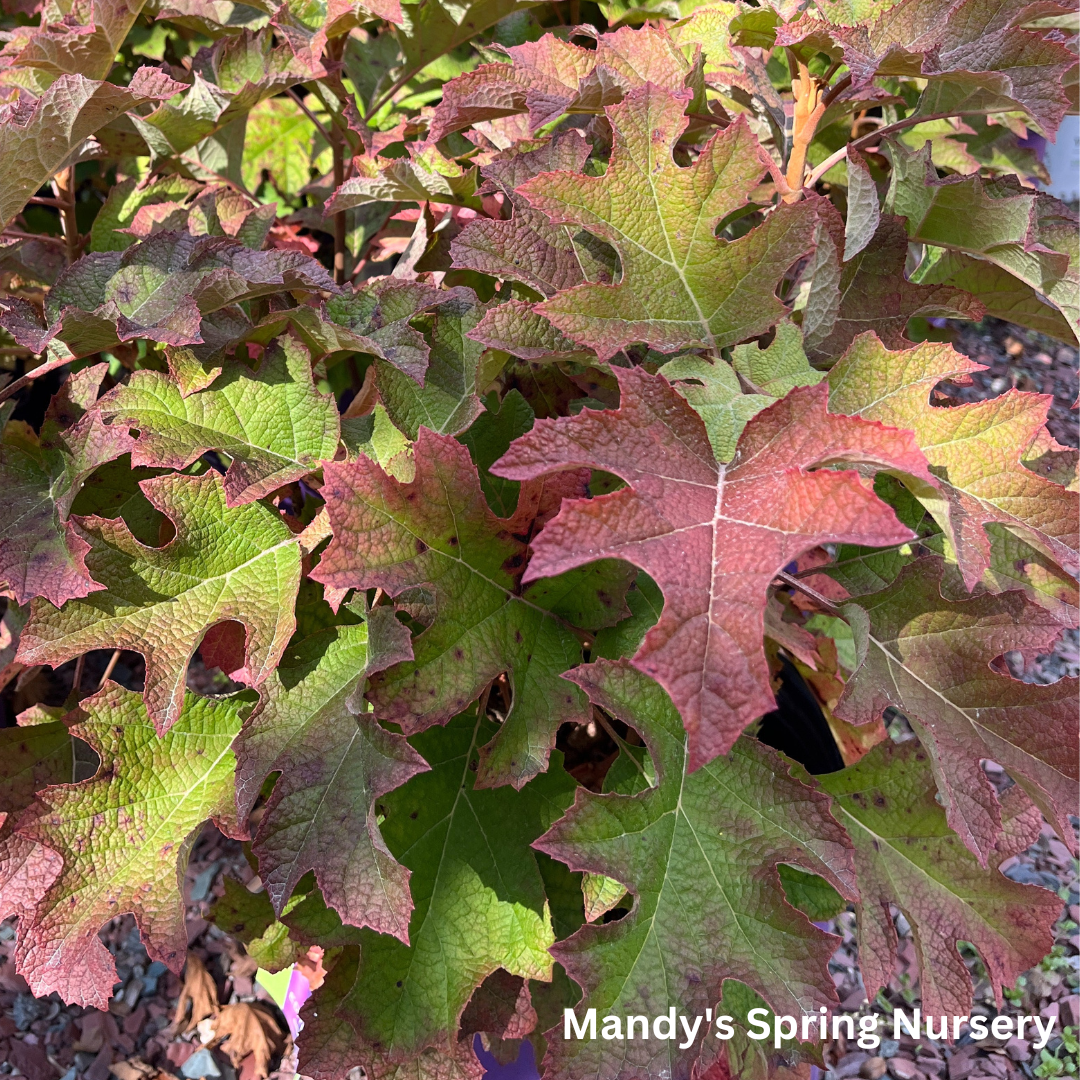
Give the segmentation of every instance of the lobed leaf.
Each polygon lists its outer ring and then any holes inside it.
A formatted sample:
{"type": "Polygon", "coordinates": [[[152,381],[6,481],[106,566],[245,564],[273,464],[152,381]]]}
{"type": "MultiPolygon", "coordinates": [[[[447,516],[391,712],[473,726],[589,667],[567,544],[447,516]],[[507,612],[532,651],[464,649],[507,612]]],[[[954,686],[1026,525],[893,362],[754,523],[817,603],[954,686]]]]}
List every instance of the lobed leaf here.
{"type": "Polygon", "coordinates": [[[105,1009],[116,981],[115,961],[97,936],[102,924],[125,912],[134,913],[149,954],[179,975],[188,951],[183,899],[177,883],[199,829],[209,817],[224,822],[232,818],[234,756],[230,746],[240,727],[241,700],[200,699],[189,695],[171,731],[159,738],[139,695],[111,683],[80,705],[71,732],[91,745],[103,762],[94,777],[79,784],[48,787],[39,792],[36,813],[20,822],[19,835],[57,852],[63,859],[63,870],[29,915],[20,919],[16,966],[38,997],[57,991],[65,1001],[105,1009]]]}
{"type": "Polygon", "coordinates": [[[175,526],[175,537],[161,547],[149,547],[137,540],[126,524],[98,517],[80,519],[80,534],[90,546],[85,558],[89,572],[106,588],[58,608],[43,598],[33,601],[31,618],[21,637],[19,657],[25,663],[59,664],[94,648],[126,648],[142,653],[146,661],[145,708],[159,733],[167,732],[182,714],[186,668],[205,632],[220,621],[236,620],[247,628],[246,666],[255,687],[266,680],[278,662],[295,627],[293,605],[300,579],[300,551],[295,537],[276,513],[259,502],[228,509],[222,477],[212,472],[200,476],[162,475],[139,484],[146,496],[175,526]]]}
{"type": "Polygon", "coordinates": [[[878,546],[910,540],[912,533],[862,484],[856,473],[813,469],[832,462],[862,462],[932,480],[910,433],[849,420],[826,412],[824,386],[800,388],[748,421],[730,465],[717,464],[703,421],[665,379],[637,369],[618,369],[622,405],[617,412],[584,410],[574,417],[538,421],[491,470],[497,475],[525,481],[560,469],[598,468],[624,479],[628,487],[594,499],[568,501],[535,541],[526,580],[556,574],[603,557],[622,558],[650,574],[664,594],[664,612],[634,655],[634,665],[668,690],[689,731],[692,770],[729,750],[747,724],[774,706],[762,641],[766,591],[777,572],[801,553],[821,543],[857,540],[878,546]]]}
{"type": "Polygon", "coordinates": [[[905,567],[893,583],[842,608],[854,632],[859,663],[834,711],[840,717],[858,725],[878,720],[889,704],[906,715],[928,753],[949,825],[985,867],[1002,835],[1002,815],[997,795],[979,764],[985,758],[1004,767],[1069,844],[1066,815],[1071,814],[1077,781],[1076,680],[1067,678],[1050,685],[1025,684],[994,670],[990,663],[1009,648],[1030,654],[1047,649],[1062,631],[1054,616],[1015,591],[955,601],[941,597],[942,561],[931,556],[905,567]]]}

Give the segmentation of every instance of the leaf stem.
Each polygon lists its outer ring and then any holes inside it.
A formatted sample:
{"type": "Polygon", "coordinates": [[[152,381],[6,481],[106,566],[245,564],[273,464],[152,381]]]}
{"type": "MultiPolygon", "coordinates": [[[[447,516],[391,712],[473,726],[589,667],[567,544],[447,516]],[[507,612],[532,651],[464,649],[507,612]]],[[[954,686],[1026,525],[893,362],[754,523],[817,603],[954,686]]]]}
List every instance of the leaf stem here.
{"type": "Polygon", "coordinates": [[[824,160],[811,171],[803,183],[804,190],[812,189],[815,185],[828,171],[845,158],[851,149],[860,150],[887,135],[919,124],[966,115],[985,115],[981,112],[941,112],[931,114],[911,116],[871,132],[845,145],[824,160]]]}
{"type": "Polygon", "coordinates": [[[106,668],[100,679],[97,690],[102,689],[112,674],[120,658],[122,651],[121,649],[114,650],[106,668]]]}
{"type": "Polygon", "coordinates": [[[822,594],[803,581],[784,571],[779,571],[776,576],[786,584],[801,591],[823,607],[837,615],[841,615],[841,610],[836,604],[829,600],[822,594]]]}
{"type": "Polygon", "coordinates": [[[322,123],[305,104],[303,100],[291,86],[287,91],[288,94],[307,117],[316,127],[326,141],[328,145],[333,145],[333,141],[330,135],[322,123]]]}

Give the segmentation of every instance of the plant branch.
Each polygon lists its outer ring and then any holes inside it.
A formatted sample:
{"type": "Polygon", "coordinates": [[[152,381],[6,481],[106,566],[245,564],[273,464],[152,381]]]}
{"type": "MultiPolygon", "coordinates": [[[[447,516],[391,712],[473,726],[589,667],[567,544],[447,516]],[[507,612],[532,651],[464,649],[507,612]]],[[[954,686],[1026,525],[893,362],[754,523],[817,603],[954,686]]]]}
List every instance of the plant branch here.
{"type": "Polygon", "coordinates": [[[49,373],[72,362],[72,356],[62,358],[55,358],[46,362],[0,389],[0,404],[34,380],[41,376],[49,373]]]}
{"type": "Polygon", "coordinates": [[[912,116],[875,130],[847,144],[828,157],[812,170],[803,183],[804,189],[812,189],[815,185],[828,171],[845,158],[851,149],[860,150],[887,135],[920,124],[942,119],[968,115],[985,115],[981,112],[969,113],[940,112],[931,114],[912,116]]]}
{"type": "Polygon", "coordinates": [[[837,97],[847,89],[852,84],[852,76],[849,74],[843,77],[826,92],[822,99],[822,102],[826,109],[835,101],[837,97]]]}
{"type": "Polygon", "coordinates": [[[0,235],[0,239],[27,240],[34,240],[57,246],[65,247],[66,245],[64,238],[51,236],[47,234],[41,234],[29,233],[11,229],[6,229],[0,235]]]}
{"type": "Polygon", "coordinates": [[[75,210],[75,166],[72,165],[58,173],[54,179],[54,186],[57,196],[56,203],[59,208],[68,263],[75,262],[79,255],[80,241],[75,210]]]}

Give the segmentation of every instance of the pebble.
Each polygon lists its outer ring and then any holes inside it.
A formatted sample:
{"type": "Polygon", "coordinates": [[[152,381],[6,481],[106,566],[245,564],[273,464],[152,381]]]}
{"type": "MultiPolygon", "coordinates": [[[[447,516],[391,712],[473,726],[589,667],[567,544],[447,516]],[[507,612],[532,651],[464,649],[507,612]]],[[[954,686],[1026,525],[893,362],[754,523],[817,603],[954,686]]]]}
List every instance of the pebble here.
{"type": "Polygon", "coordinates": [[[913,1080],[918,1070],[914,1061],[908,1058],[896,1056],[889,1060],[887,1067],[890,1075],[898,1080],[913,1080]]]}
{"type": "Polygon", "coordinates": [[[210,1051],[205,1048],[201,1048],[181,1065],[181,1073],[188,1080],[216,1080],[222,1076],[221,1070],[210,1051]]]}
{"type": "Polygon", "coordinates": [[[859,1076],[866,1080],[879,1080],[883,1077],[887,1070],[887,1061],[882,1057],[876,1056],[870,1058],[864,1062],[859,1072],[859,1076]]]}
{"type": "Polygon", "coordinates": [[[33,1022],[41,1016],[42,1010],[41,1004],[29,993],[19,993],[13,1003],[12,1012],[13,1018],[19,1031],[27,1031],[33,1022]]]}
{"type": "Polygon", "coordinates": [[[1006,1044],[1005,1049],[1009,1057],[1014,1061],[1019,1062],[1026,1061],[1030,1058],[1031,1054],[1030,1044],[1028,1040],[1020,1039],[1014,1037],[1006,1044]]]}
{"type": "Polygon", "coordinates": [[[899,1040],[887,1039],[883,1039],[879,1051],[881,1057],[888,1059],[895,1057],[899,1053],[900,1045],[899,1040]]]}

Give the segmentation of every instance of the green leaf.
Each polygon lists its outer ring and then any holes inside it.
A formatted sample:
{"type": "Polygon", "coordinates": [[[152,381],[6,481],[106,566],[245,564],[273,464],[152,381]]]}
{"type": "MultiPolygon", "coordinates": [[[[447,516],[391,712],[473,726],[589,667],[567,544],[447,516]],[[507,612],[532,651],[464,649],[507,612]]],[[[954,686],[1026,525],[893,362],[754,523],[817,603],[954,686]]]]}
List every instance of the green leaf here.
{"type": "Polygon", "coordinates": [[[223,451],[231,460],[223,483],[228,507],[258,499],[318,468],[321,459],[333,459],[339,436],[338,410],[332,396],[319,394],[314,387],[308,350],[289,334],[276,340],[265,353],[256,374],[237,361],[206,390],[184,397],[174,379],[154,371],[139,371],[104,398],[98,407],[107,422],[139,430],[132,452],[132,464],[184,469],[209,450],[223,451]]]}
{"type": "Polygon", "coordinates": [[[490,508],[499,517],[507,518],[512,516],[516,508],[520,486],[518,482],[495,476],[488,471],[490,466],[504,454],[514,440],[530,430],[535,420],[533,410],[520,392],[514,389],[504,396],[497,410],[486,409],[458,439],[469,448],[471,457],[479,472],[481,487],[490,508]]]}
{"type": "Polygon", "coordinates": [[[41,326],[24,301],[15,301],[2,322],[22,344],[37,351],[57,337],[72,357],[110,349],[122,342],[143,338],[177,346],[203,343],[203,317],[245,300],[287,290],[336,289],[325,269],[307,255],[294,251],[252,251],[238,240],[225,236],[194,236],[184,233],[160,232],[121,252],[107,251],[92,253],[70,266],[47,295],[45,307],[47,326],[41,326]]]}
{"type": "Polygon", "coordinates": [[[160,70],[140,67],[126,88],[75,74],[60,75],[36,100],[28,95],[0,107],[0,193],[0,224],[6,227],[36,191],[74,158],[84,141],[119,115],[143,103],[170,97],[183,87],[160,70]]]}
{"type": "Polygon", "coordinates": [[[688,92],[672,93],[648,85],[629,92],[621,103],[605,110],[614,130],[615,147],[609,168],[601,178],[570,172],[547,173],[525,183],[518,191],[554,222],[580,226],[615,246],[622,260],[622,276],[618,285],[583,284],[542,303],[537,308],[561,331],[608,359],[626,345],[640,341],[664,353],[691,346],[719,349],[765,332],[786,313],[775,293],[777,283],[791,264],[812,250],[818,199],[776,209],[763,225],[731,243],[717,238],[712,230],[719,221],[744,205],[771,162],[742,119],[716,134],[690,168],[679,168],[671,155],[684,126],[688,92]]]}
{"type": "Polygon", "coordinates": [[[671,360],[662,367],[662,373],[703,419],[716,460],[727,463],[734,456],[736,444],[747,422],[776,398],[762,394],[748,394],[744,392],[732,367],[722,360],[712,362],[696,356],[682,356],[671,360]]]}
{"type": "Polygon", "coordinates": [[[317,128],[293,100],[286,97],[274,97],[262,102],[248,114],[248,131],[244,146],[242,173],[245,186],[251,191],[257,192],[264,179],[268,178],[275,191],[286,196],[294,196],[312,180],[312,169],[319,175],[329,169],[331,162],[328,147],[316,148],[317,128]]]}
{"type": "Polygon", "coordinates": [[[998,870],[1003,861],[1022,852],[1037,839],[1041,822],[1040,814],[1015,787],[1003,798],[1004,833],[984,869],[946,823],[946,814],[937,801],[929,753],[912,740],[898,745],[887,741],[871,749],[857,764],[820,778],[821,787],[835,798],[833,812],[853,841],[861,898],[856,910],[859,937],[859,957],[868,999],[893,978],[897,940],[889,905],[897,906],[911,925],[923,1008],[930,1014],[965,1015],[972,1006],[972,987],[966,965],[956,946],[960,940],[974,945],[986,967],[997,1005],[1002,1008],[1001,987],[1010,985],[1049,950],[1061,902],[1054,893],[1010,880],[998,870]]]}
{"type": "Polygon", "coordinates": [[[197,834],[208,817],[225,823],[233,819],[233,740],[240,727],[241,699],[213,700],[188,696],[172,730],[159,738],[139,695],[111,683],[81,704],[72,733],[94,747],[103,763],[94,777],[79,784],[47,788],[37,793],[42,812],[20,826],[20,834],[61,854],[64,868],[30,915],[20,919],[16,965],[39,997],[57,990],[65,1000],[93,1008],[106,1009],[116,979],[115,963],[97,934],[104,923],[125,912],[135,913],[149,955],[180,974],[188,950],[184,905],[178,882],[197,834]]]}
{"type": "Polygon", "coordinates": [[[429,360],[422,387],[386,360],[376,360],[376,382],[380,397],[393,423],[411,439],[416,439],[421,426],[440,434],[455,435],[467,429],[483,410],[477,395],[492,381],[498,371],[485,371],[485,347],[468,336],[487,309],[472,296],[460,296],[439,304],[431,315],[416,319],[417,328],[425,332],[430,344],[429,360]]]}
{"type": "Polygon", "coordinates": [[[0,775],[3,779],[3,793],[0,799],[0,919],[29,913],[62,870],[62,861],[58,853],[14,832],[23,811],[32,806],[38,791],[47,786],[70,783],[73,779],[74,758],[72,738],[65,724],[56,720],[0,730],[0,775]]]}
{"type": "Polygon", "coordinates": [[[1033,287],[999,266],[960,252],[939,248],[928,248],[928,255],[912,277],[921,283],[950,285],[974,295],[985,307],[988,315],[1031,329],[1061,341],[1075,345],[1077,340],[1076,331],[1062,312],[1044,301],[1033,287]],[[939,254],[936,259],[929,257],[930,251],[939,254]]]}
{"type": "Polygon", "coordinates": [[[559,676],[580,661],[581,646],[571,629],[540,600],[519,592],[526,545],[520,537],[528,533],[538,512],[581,482],[573,474],[554,485],[527,485],[512,519],[497,519],[488,508],[467,449],[454,439],[421,428],[414,449],[415,479],[405,483],[389,477],[372,460],[327,464],[323,489],[334,537],[312,576],[335,588],[380,588],[408,604],[410,591],[422,586],[434,597],[431,623],[414,641],[415,659],[374,675],[368,694],[378,717],[398,723],[408,735],[449,719],[472,701],[500,674],[506,671],[513,700],[495,741],[481,751],[480,784],[512,783],[519,787],[545,768],[557,728],[564,722],[587,722],[588,710],[582,694],[559,676]]]}
{"type": "Polygon", "coordinates": [[[162,547],[148,547],[138,541],[125,524],[103,518],[83,518],[80,533],[90,545],[85,560],[90,573],[106,587],[84,599],[70,600],[60,610],[46,600],[36,600],[20,644],[21,661],[56,665],[94,648],[129,649],[142,653],[146,661],[145,699],[148,715],[162,734],[181,717],[186,669],[206,630],[220,622],[234,620],[247,627],[246,666],[256,687],[269,677],[283,652],[296,624],[292,609],[300,578],[300,552],[296,539],[277,513],[258,502],[234,509],[227,508],[222,477],[212,472],[197,477],[170,474],[143,481],[140,485],[148,500],[174,524],[176,536],[162,547]]]}
{"type": "MultiPolygon", "coordinates": [[[[576,1012],[595,1007],[599,1016],[618,1016],[624,1026],[629,1014],[655,1015],[664,1007],[692,1016],[716,1004],[725,979],[737,979],[758,990],[777,1012],[807,1013],[831,1002],[826,973],[833,940],[787,903],[776,870],[782,862],[822,875],[848,897],[855,894],[848,839],[829,815],[826,800],[789,776],[777,753],[750,739],[740,739],[728,757],[718,757],[687,774],[687,737],[678,713],[660,687],[625,663],[600,661],[572,673],[594,703],[635,728],[643,737],[656,766],[656,785],[634,795],[596,794],[580,789],[573,807],[535,846],[568,864],[622,882],[635,896],[633,908],[622,920],[603,926],[587,926],[551,951],[587,993],[576,1012]]],[[[701,1049],[649,1038],[631,1041],[554,1040],[549,1047],[548,1068],[560,1076],[612,1074],[684,1075],[701,1049]]]]}
{"type": "Polygon", "coordinates": [[[1010,178],[986,182],[979,176],[937,178],[927,147],[914,153],[893,142],[893,169],[888,201],[893,212],[906,218],[907,232],[912,240],[981,256],[1049,299],[1064,314],[1075,334],[1080,312],[1077,296],[1080,283],[1077,268],[1076,214],[1051,196],[1021,190],[1010,178]]]}
{"type": "Polygon", "coordinates": [[[412,872],[411,885],[416,906],[409,928],[409,947],[388,936],[363,931],[363,966],[341,1010],[355,1026],[371,1058],[412,1056],[427,1047],[453,1047],[457,1021],[474,989],[496,968],[530,979],[551,980],[552,960],[548,950],[554,941],[542,880],[530,845],[569,805],[575,787],[556,754],[549,772],[534,779],[519,792],[509,787],[481,790],[474,783],[479,747],[493,737],[495,726],[471,710],[442,727],[436,727],[411,740],[432,768],[384,798],[386,818],[381,830],[389,848],[412,872]],[[480,822],[498,823],[498,829],[477,828],[480,822]]]}
{"type": "Polygon", "coordinates": [[[304,874],[313,869],[322,894],[347,925],[370,927],[406,940],[411,903],[407,872],[388,853],[376,822],[375,801],[426,767],[401,736],[384,731],[368,714],[353,715],[345,703],[369,673],[411,655],[408,632],[387,608],[376,608],[365,624],[331,627],[290,646],[277,669],[260,692],[261,710],[247,723],[237,742],[237,805],[241,819],[249,813],[269,772],[281,773],[266,804],[253,847],[261,875],[276,913],[281,914],[304,874]]]}
{"type": "Polygon", "coordinates": [[[873,238],[879,225],[881,212],[877,187],[864,159],[856,150],[848,152],[848,174],[847,215],[843,258],[846,263],[865,248],[873,238]]]}
{"type": "Polygon", "coordinates": [[[939,381],[981,369],[949,346],[931,342],[894,352],[870,333],[857,338],[829,374],[829,406],[833,410],[913,431],[939,482],[937,490],[911,477],[904,481],[948,535],[969,590],[973,588],[990,564],[990,541],[985,528],[990,523],[1006,524],[1073,574],[1080,565],[1078,525],[1080,497],[1026,467],[1023,458],[1044,427],[1049,403],[1045,397],[1015,390],[993,399],[947,409],[930,406],[929,395],[939,381]]]}

